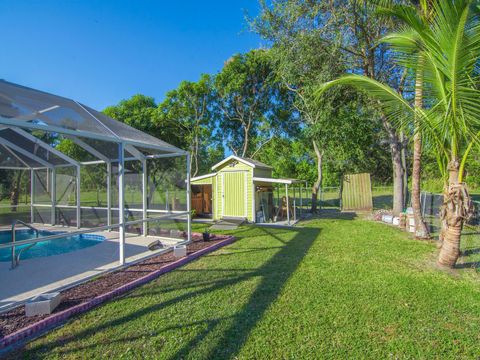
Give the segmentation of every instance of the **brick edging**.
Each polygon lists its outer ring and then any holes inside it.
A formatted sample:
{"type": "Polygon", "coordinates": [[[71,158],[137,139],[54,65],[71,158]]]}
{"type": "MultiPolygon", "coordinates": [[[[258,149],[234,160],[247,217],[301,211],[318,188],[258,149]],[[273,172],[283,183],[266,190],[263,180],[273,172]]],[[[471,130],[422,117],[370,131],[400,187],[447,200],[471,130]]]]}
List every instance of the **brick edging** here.
{"type": "Polygon", "coordinates": [[[162,275],[186,264],[205,254],[212,252],[235,241],[234,236],[227,236],[225,239],[193,253],[185,257],[165,265],[159,269],[144,276],[134,280],[106,293],[99,295],[92,299],[52,315],[6,336],[0,339],[0,350],[4,349],[28,338],[38,335],[48,329],[60,325],[73,316],[79,314],[83,313],[117,296],[125,293],[135,288],[145,284],[157,278],[162,275]]]}

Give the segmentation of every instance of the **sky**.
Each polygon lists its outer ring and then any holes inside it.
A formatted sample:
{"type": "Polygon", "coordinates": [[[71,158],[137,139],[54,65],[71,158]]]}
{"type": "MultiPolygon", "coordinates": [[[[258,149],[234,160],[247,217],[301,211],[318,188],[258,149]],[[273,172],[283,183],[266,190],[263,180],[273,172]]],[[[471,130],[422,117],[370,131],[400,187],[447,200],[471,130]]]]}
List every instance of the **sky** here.
{"type": "Polygon", "coordinates": [[[139,93],[154,97],[157,102],[161,101],[167,91],[176,88],[182,80],[197,81],[201,73],[215,73],[221,69],[224,62],[233,54],[260,47],[263,43],[258,36],[248,31],[245,15],[255,16],[258,12],[258,0],[176,0],[75,0],[0,0],[0,23],[2,27],[2,43],[0,57],[0,78],[5,80],[74,99],[99,110],[139,93]]]}

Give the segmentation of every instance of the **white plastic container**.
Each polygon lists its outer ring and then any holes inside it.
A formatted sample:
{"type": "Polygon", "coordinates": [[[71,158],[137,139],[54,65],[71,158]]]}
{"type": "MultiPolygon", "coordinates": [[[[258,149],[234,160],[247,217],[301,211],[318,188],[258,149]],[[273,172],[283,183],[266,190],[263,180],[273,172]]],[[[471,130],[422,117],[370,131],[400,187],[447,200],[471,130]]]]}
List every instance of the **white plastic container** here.
{"type": "Polygon", "coordinates": [[[400,218],[398,217],[394,217],[392,223],[393,225],[398,226],[399,226],[400,222],[400,218]]]}
{"type": "Polygon", "coordinates": [[[384,215],[383,220],[386,224],[387,223],[391,224],[393,221],[393,216],[391,215],[384,215]]]}
{"type": "Polygon", "coordinates": [[[187,254],[187,250],[186,245],[175,245],[173,249],[174,257],[177,258],[181,258],[186,256],[187,254]]]}
{"type": "Polygon", "coordinates": [[[47,293],[36,296],[29,301],[25,305],[25,312],[27,317],[40,315],[44,315],[51,314],[56,307],[60,304],[61,300],[61,296],[60,292],[54,292],[52,293],[47,293]]]}

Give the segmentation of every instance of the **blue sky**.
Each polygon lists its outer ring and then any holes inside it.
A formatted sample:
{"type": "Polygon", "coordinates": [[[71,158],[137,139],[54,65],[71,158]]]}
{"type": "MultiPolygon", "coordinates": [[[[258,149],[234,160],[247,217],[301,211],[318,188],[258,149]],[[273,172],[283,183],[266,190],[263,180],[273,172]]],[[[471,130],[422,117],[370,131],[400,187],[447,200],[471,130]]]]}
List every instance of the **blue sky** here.
{"type": "Polygon", "coordinates": [[[0,78],[75,99],[100,110],[134,94],[139,93],[152,96],[159,102],[167,91],[174,88],[183,80],[198,80],[200,73],[213,73],[221,69],[223,62],[236,52],[243,52],[261,46],[261,39],[248,31],[244,16],[246,10],[251,15],[258,14],[258,0],[231,1],[227,0],[198,1],[188,0],[179,1],[145,0],[85,0],[81,1],[59,0],[0,0],[0,23],[2,27],[2,49],[0,57],[0,78]]]}

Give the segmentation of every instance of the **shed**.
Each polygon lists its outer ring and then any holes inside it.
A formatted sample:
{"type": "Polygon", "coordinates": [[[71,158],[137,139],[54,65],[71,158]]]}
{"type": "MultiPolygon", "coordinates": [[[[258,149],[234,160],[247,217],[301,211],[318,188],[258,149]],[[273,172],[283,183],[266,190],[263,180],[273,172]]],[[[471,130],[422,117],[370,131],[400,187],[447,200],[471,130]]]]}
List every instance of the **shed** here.
{"type": "Polygon", "coordinates": [[[301,210],[296,195],[299,195],[300,204],[302,199],[304,181],[292,179],[276,179],[272,177],[272,167],[257,160],[232,155],[211,167],[213,173],[191,178],[192,196],[192,207],[195,211],[197,216],[204,217],[209,217],[214,220],[229,219],[242,219],[252,222],[276,222],[282,220],[289,222],[297,219],[297,209],[301,210]],[[302,189],[294,188],[293,199],[289,197],[289,187],[298,183],[302,189]],[[274,190],[275,186],[277,190],[277,202],[274,201],[275,195],[274,190]],[[285,194],[280,198],[279,186],[285,194]]]}

